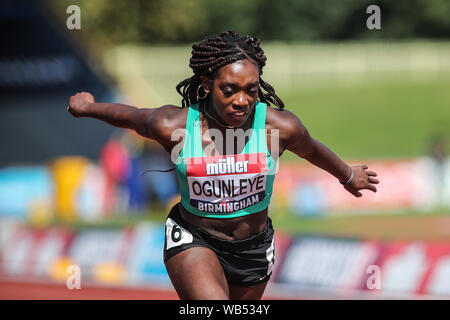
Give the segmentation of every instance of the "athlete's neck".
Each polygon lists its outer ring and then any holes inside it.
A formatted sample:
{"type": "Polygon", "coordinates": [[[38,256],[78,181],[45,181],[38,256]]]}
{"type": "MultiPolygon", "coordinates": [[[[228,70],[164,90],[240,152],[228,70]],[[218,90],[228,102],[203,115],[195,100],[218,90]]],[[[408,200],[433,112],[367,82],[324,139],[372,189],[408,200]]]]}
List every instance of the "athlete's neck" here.
{"type": "MultiPolygon", "coordinates": [[[[201,121],[201,136],[206,138],[207,144],[212,142],[215,146],[214,151],[208,148],[209,152],[216,152],[223,155],[226,154],[239,154],[248,142],[250,135],[248,131],[252,126],[254,115],[254,110],[252,113],[243,125],[239,127],[226,128],[222,126],[218,125],[217,120],[208,116],[210,113],[205,114],[204,109],[200,109],[202,110],[200,121],[201,121]],[[234,142],[237,133],[239,138],[240,137],[244,138],[243,144],[234,142]],[[208,131],[211,129],[218,130],[221,136],[218,140],[217,134],[208,131]],[[235,130],[242,130],[244,133],[244,135],[235,132],[235,130]],[[214,140],[213,141],[212,136],[214,136],[214,140]]],[[[205,106],[206,108],[209,106],[205,106]]],[[[214,108],[210,108],[210,110],[214,108]]]]}
{"type": "Polygon", "coordinates": [[[240,129],[245,131],[252,127],[255,106],[252,111],[252,113],[242,125],[238,127],[234,127],[227,124],[221,118],[217,113],[213,107],[210,107],[209,103],[205,102],[200,103],[200,109],[204,117],[207,121],[208,125],[208,129],[219,129],[224,135],[227,130],[235,130],[240,129]]]}

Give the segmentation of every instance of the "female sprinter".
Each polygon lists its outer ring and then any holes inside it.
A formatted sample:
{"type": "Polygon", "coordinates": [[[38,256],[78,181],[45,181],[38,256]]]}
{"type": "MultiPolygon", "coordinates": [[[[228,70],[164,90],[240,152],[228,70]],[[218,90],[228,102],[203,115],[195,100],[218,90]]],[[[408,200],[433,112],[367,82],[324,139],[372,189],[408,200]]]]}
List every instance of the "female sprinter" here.
{"type": "Polygon", "coordinates": [[[78,93],[71,97],[68,110],[74,117],[90,117],[105,121],[113,126],[132,129],[142,136],[157,141],[172,155],[179,184],[181,201],[172,208],[167,218],[164,254],[164,262],[172,283],[181,299],[260,299],[269,280],[274,259],[273,229],[268,210],[278,158],[286,149],[331,174],[355,197],[361,197],[360,189],[376,190],[376,172],[366,171],[367,165],[349,166],[323,144],[312,138],[303,124],[292,112],[284,109],[284,104],[275,93],[274,88],[261,78],[266,59],[258,39],[228,31],[193,45],[192,55],[189,66],[193,69],[193,76],[179,83],[176,89],[182,96],[182,107],[167,105],[158,108],[148,109],[110,103],[96,103],[93,96],[87,92],[78,93]]]}

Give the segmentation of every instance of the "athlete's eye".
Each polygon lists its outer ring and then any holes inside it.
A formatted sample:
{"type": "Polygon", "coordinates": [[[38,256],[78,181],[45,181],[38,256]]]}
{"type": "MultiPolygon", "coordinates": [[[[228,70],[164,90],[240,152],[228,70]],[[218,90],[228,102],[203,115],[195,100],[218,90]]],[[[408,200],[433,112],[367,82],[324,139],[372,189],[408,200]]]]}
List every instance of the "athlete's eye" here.
{"type": "Polygon", "coordinates": [[[253,84],[252,85],[247,87],[247,92],[248,94],[253,96],[254,95],[258,93],[258,86],[253,84]]]}
{"type": "Polygon", "coordinates": [[[233,95],[234,91],[230,88],[225,88],[221,91],[223,91],[224,95],[229,97],[229,96],[233,95]]]}

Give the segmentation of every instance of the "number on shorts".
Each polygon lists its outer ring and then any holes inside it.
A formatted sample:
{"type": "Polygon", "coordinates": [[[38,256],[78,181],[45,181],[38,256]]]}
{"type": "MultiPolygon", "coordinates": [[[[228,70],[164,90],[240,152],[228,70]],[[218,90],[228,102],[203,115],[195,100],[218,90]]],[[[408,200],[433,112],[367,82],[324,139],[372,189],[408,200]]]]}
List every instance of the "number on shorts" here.
{"type": "Polygon", "coordinates": [[[171,232],[171,238],[173,242],[177,242],[181,240],[182,236],[180,227],[176,225],[174,225],[171,232]]]}
{"type": "Polygon", "coordinates": [[[175,221],[170,218],[169,217],[166,221],[166,250],[170,249],[171,248],[179,246],[183,244],[188,244],[193,242],[193,237],[191,233],[177,224],[176,223],[175,221]]]}

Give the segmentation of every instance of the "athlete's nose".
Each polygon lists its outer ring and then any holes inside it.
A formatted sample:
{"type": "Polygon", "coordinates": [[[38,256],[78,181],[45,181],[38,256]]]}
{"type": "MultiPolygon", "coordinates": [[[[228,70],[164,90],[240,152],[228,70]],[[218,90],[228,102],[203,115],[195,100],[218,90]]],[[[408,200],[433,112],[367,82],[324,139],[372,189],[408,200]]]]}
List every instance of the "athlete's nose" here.
{"type": "Polygon", "coordinates": [[[236,98],[233,102],[233,107],[239,111],[246,111],[245,108],[246,110],[248,106],[248,102],[243,92],[241,92],[237,94],[236,98]]]}

